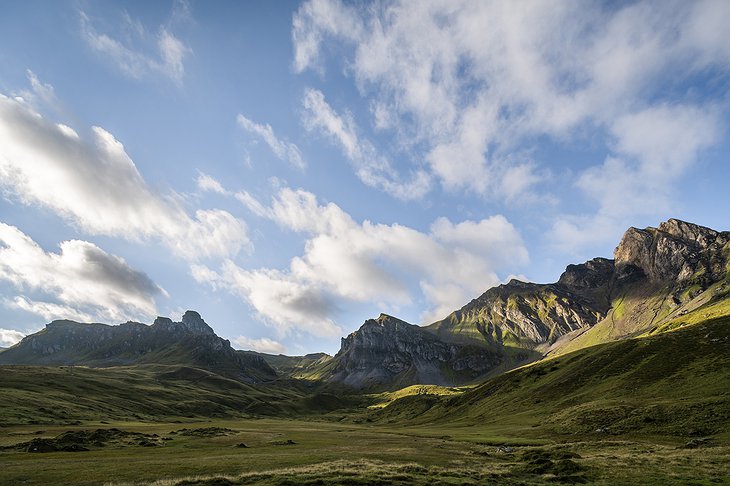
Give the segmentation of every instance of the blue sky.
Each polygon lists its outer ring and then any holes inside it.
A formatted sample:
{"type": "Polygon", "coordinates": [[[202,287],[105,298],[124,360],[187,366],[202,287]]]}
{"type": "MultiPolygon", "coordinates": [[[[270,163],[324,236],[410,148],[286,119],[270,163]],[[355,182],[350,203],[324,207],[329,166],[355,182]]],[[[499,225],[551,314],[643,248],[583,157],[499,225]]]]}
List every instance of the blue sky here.
{"type": "Polygon", "coordinates": [[[178,319],[186,309],[197,309],[217,333],[241,348],[278,353],[337,352],[339,339],[382,311],[422,325],[443,317],[491,287],[515,277],[538,282],[554,282],[567,264],[610,255],[627,226],[646,227],[673,217],[728,230],[730,39],[725,33],[730,4],[724,1],[598,2],[200,2],[15,1],[2,2],[0,35],[0,345],[9,345],[55,318],[114,323],[135,320],[150,323],[158,314],[178,319]]]}

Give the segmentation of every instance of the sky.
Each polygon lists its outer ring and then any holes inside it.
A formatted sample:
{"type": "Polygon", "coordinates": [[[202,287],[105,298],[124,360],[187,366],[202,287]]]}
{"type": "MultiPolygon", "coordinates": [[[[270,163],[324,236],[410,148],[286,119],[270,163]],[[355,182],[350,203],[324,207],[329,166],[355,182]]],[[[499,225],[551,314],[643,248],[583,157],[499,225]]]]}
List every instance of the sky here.
{"type": "Polygon", "coordinates": [[[2,0],[0,20],[0,346],[8,346],[57,318],[114,324],[132,320],[151,324],[157,315],[178,319],[186,309],[197,310],[216,332],[238,348],[294,355],[338,351],[340,339],[383,311],[415,324],[428,324],[448,315],[491,287],[515,279],[554,283],[568,264],[611,255],[626,228],[654,226],[672,217],[730,231],[730,38],[727,34],[730,1],[497,1],[348,2],[319,0],[301,2],[2,0]]]}

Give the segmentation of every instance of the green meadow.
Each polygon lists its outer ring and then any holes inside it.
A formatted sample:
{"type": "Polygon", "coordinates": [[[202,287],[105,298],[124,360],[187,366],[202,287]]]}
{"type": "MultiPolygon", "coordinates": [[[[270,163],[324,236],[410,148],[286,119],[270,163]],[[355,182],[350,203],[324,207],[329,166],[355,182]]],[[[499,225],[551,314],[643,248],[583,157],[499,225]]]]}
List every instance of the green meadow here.
{"type": "Polygon", "coordinates": [[[250,386],[195,368],[153,365],[121,368],[47,367],[5,366],[0,374],[0,484],[138,485],[323,484],[697,484],[730,484],[730,318],[721,317],[699,322],[678,323],[674,331],[596,346],[533,364],[468,387],[413,386],[390,393],[364,394],[292,380],[250,386]]]}

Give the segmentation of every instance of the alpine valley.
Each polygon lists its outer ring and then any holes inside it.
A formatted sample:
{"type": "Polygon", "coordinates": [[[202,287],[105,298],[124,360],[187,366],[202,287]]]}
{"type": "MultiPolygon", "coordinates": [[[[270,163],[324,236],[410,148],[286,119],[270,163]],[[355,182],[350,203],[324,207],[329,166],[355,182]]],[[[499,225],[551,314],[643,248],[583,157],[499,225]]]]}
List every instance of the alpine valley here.
{"type": "Polygon", "coordinates": [[[237,350],[217,335],[196,311],[186,311],[180,323],[159,316],[151,325],[134,322],[113,325],[56,320],[0,354],[0,483],[5,484],[519,484],[568,483],[613,484],[713,484],[730,482],[730,234],[671,218],[657,227],[626,230],[611,259],[599,258],[568,266],[555,283],[539,284],[513,280],[486,291],[439,321],[422,327],[382,313],[343,339],[335,357],[323,353],[292,357],[237,350]],[[78,476],[78,463],[84,462],[84,477],[78,476]]]}

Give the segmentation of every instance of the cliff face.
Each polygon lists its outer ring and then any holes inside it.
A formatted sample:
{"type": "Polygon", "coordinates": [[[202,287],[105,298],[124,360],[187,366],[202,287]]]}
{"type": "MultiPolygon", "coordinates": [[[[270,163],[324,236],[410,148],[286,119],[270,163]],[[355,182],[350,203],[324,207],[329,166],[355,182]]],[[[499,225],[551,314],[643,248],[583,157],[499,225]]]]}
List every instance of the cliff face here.
{"type": "Polygon", "coordinates": [[[276,378],[276,373],[262,358],[234,350],[228,341],[218,337],[197,312],[187,311],[180,322],[173,322],[170,318],[158,317],[151,326],[134,322],[129,322],[115,326],[103,324],[85,324],[67,320],[52,321],[40,332],[28,336],[15,346],[2,353],[0,364],[75,365],[83,365],[99,367],[140,364],[164,364],[192,366],[207,369],[238,380],[249,382],[265,381],[276,378]]]}
{"type": "Polygon", "coordinates": [[[563,335],[586,326],[592,326],[605,316],[607,307],[605,300],[581,295],[559,284],[549,284],[545,285],[528,283],[513,280],[506,284],[493,288],[443,320],[429,326],[430,330],[445,338],[449,335],[471,332],[473,336],[495,344],[530,348],[545,343],[550,343],[563,335]]]}
{"type": "Polygon", "coordinates": [[[707,286],[725,277],[727,270],[727,246],[730,239],[730,232],[721,232],[675,219],[671,219],[660,224],[658,228],[637,229],[632,227],[624,235],[614,253],[618,274],[640,270],[646,278],[652,282],[676,286],[693,279],[699,284],[707,286]]]}
{"type": "Polygon", "coordinates": [[[451,384],[469,381],[500,365],[503,359],[501,355],[486,347],[444,341],[425,329],[387,315],[382,314],[376,319],[367,320],[359,330],[342,339],[341,349],[333,361],[337,364],[329,371],[329,380],[346,384],[358,388],[391,384],[397,386],[418,383],[451,384]]]}
{"type": "MultiPolygon", "coordinates": [[[[537,357],[544,353],[576,348],[621,338],[658,327],[662,322],[708,301],[702,292],[729,280],[730,232],[721,232],[671,218],[656,228],[628,229],[615,251],[615,260],[596,258],[582,264],[568,266],[557,282],[549,284],[527,283],[515,280],[491,289],[442,320],[423,328],[383,315],[376,320],[367,320],[360,329],[343,340],[341,350],[334,359],[336,370],[329,379],[357,386],[372,382],[457,384],[537,357]]],[[[712,295],[720,295],[717,288],[712,295]]]]}

